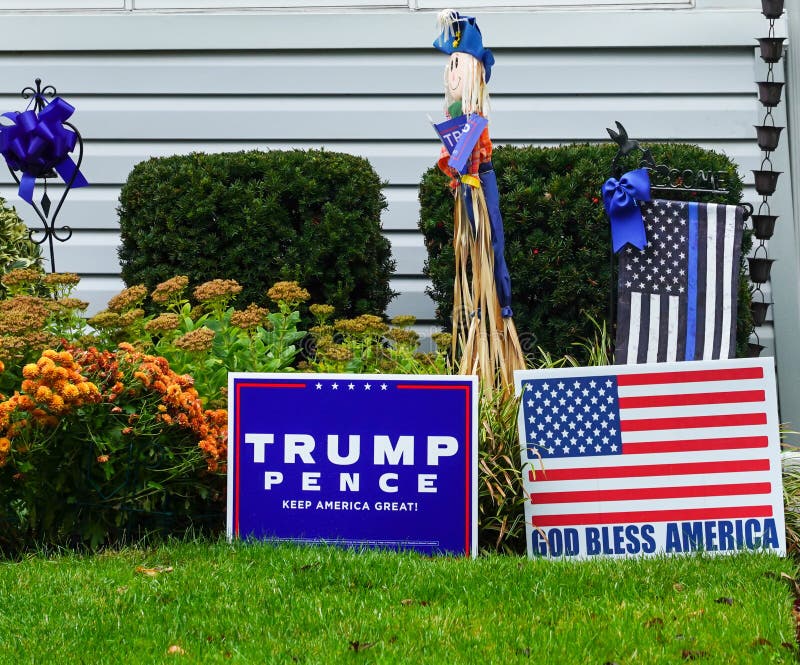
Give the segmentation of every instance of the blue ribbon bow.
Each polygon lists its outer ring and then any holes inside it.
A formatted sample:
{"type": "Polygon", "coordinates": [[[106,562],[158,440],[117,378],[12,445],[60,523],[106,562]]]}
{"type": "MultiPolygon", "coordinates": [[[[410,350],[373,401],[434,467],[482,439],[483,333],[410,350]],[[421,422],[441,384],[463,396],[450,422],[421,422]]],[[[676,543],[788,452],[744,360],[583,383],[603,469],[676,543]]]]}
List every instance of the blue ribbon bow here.
{"type": "Polygon", "coordinates": [[[21,172],[19,194],[22,199],[33,205],[33,192],[36,178],[40,177],[54,169],[66,184],[72,181],[72,187],[83,187],[89,184],[77,168],[69,153],[73,151],[77,142],[77,134],[62,124],[74,113],[75,108],[57,96],[37,114],[34,110],[1,114],[15,124],[8,126],[0,126],[0,151],[11,170],[21,172]]]}
{"type": "Polygon", "coordinates": [[[641,210],[639,203],[651,200],[649,175],[645,167],[625,173],[619,180],[612,177],[605,182],[602,188],[602,196],[605,209],[611,221],[612,244],[614,253],[618,252],[625,244],[629,243],[641,250],[647,245],[647,240],[641,210]]]}

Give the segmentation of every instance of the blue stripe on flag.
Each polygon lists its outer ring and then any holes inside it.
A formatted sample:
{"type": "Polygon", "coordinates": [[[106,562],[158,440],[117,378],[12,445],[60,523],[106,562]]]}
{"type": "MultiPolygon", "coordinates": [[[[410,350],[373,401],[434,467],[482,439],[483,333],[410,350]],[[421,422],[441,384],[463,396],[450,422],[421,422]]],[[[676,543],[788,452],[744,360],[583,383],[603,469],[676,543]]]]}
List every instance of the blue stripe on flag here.
{"type": "Polygon", "coordinates": [[[697,325],[697,285],[698,279],[697,270],[698,248],[698,203],[688,203],[688,227],[688,281],[687,304],[687,324],[686,337],[685,360],[695,360],[696,329],[697,325]]]}

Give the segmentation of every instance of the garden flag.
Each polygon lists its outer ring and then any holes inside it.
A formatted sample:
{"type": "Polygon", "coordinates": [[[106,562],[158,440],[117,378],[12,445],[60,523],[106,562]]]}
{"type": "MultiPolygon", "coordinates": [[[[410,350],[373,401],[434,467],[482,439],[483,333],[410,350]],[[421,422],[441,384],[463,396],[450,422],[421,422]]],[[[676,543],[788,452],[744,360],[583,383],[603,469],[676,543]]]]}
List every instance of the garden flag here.
{"type": "Polygon", "coordinates": [[[728,551],[763,548],[785,553],[780,450],[774,368],[772,359],[738,359],[708,361],[521,371],[514,374],[521,401],[519,425],[526,496],[529,553],[556,556],[633,555],[695,551],[728,551]]]}
{"type": "Polygon", "coordinates": [[[641,205],[649,244],[641,251],[629,245],[620,253],[616,342],[616,363],[621,364],[730,358],[735,356],[735,346],[740,259],[743,219],[741,207],[706,203],[653,200],[641,205]]]}

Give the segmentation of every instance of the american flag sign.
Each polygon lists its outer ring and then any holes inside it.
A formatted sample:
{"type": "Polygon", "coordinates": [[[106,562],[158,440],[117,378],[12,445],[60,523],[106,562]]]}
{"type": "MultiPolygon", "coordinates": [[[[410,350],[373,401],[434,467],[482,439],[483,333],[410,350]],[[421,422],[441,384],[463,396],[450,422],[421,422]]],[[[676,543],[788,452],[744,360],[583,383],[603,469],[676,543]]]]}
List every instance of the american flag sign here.
{"type": "Polygon", "coordinates": [[[620,253],[619,265],[616,349],[616,363],[621,364],[734,358],[740,259],[743,222],[741,206],[654,200],[641,206],[649,244],[642,251],[629,245],[620,253]]]}
{"type": "Polygon", "coordinates": [[[514,373],[520,401],[519,426],[526,504],[529,555],[583,558],[600,555],[623,556],[699,551],[725,552],[763,548],[785,554],[785,539],[777,408],[773,359],[746,359],[523,371],[514,373]]]}

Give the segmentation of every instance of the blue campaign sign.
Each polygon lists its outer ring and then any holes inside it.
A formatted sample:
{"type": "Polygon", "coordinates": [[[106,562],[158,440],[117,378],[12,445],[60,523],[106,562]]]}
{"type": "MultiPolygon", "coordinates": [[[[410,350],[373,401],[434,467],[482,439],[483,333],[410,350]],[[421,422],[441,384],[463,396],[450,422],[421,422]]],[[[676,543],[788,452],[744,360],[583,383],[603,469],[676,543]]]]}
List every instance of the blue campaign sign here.
{"type": "Polygon", "coordinates": [[[428,554],[439,553],[477,555],[477,381],[476,377],[324,374],[256,374],[234,373],[229,375],[228,536],[415,550],[428,554]]]}
{"type": "Polygon", "coordinates": [[[488,124],[487,118],[474,114],[469,116],[463,115],[433,125],[436,131],[450,155],[448,164],[460,173],[464,172],[469,158],[474,147],[478,141],[481,134],[488,124]]]}

